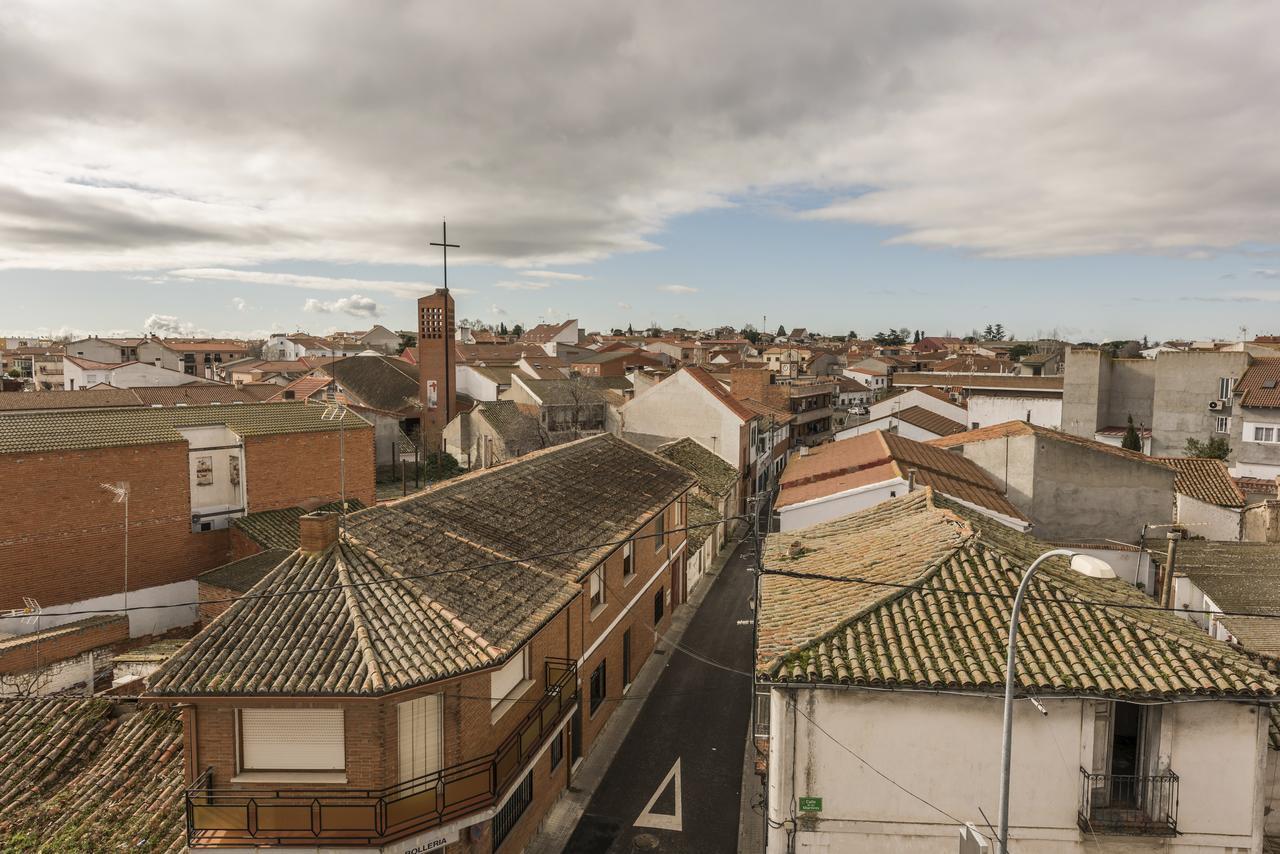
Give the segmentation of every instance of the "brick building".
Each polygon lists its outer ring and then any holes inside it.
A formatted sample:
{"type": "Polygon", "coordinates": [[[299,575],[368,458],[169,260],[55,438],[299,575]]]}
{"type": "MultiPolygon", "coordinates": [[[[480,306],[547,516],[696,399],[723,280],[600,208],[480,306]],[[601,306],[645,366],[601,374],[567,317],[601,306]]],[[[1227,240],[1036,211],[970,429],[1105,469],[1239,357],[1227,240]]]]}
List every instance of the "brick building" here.
{"type": "Polygon", "coordinates": [[[679,467],[608,434],[551,448],[451,480],[408,498],[349,514],[340,536],[333,513],[301,516],[299,546],[272,570],[239,572],[219,583],[271,595],[240,599],[165,665],[150,682],[154,700],[183,702],[191,848],[272,846],[370,851],[440,850],[458,854],[519,851],[537,830],[540,819],[568,784],[577,759],[589,751],[682,599],[687,494],[695,479],[679,467]]]}
{"type": "Polygon", "coordinates": [[[457,353],[454,341],[454,300],[446,289],[436,289],[433,294],[418,299],[418,338],[419,396],[421,404],[421,441],[426,452],[441,450],[443,446],[443,431],[457,412],[457,379],[455,372],[457,353]]]}
{"type": "MultiPolygon", "coordinates": [[[[128,604],[132,606],[195,602],[195,576],[231,558],[230,521],[253,511],[332,501],[344,493],[370,504],[374,499],[373,432],[369,424],[350,411],[337,418],[318,405],[279,403],[226,406],[133,408],[0,414],[0,483],[4,483],[10,511],[0,516],[0,609],[20,607],[26,596],[37,600],[43,608],[42,627],[59,624],[59,611],[121,608],[125,598],[125,507],[102,485],[128,482],[128,604]],[[345,466],[339,466],[339,446],[345,451],[345,466]]],[[[134,636],[195,621],[194,607],[137,611],[130,615],[134,636]]]]}

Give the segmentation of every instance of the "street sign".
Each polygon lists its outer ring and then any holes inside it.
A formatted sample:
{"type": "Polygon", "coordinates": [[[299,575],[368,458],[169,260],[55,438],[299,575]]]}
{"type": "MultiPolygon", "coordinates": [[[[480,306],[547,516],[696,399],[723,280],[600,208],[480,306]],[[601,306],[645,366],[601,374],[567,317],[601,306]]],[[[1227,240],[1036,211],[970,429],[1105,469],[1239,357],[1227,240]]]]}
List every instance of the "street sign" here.
{"type": "Polygon", "coordinates": [[[799,800],[799,810],[803,812],[821,812],[823,807],[823,799],[820,797],[801,797],[799,800]]]}

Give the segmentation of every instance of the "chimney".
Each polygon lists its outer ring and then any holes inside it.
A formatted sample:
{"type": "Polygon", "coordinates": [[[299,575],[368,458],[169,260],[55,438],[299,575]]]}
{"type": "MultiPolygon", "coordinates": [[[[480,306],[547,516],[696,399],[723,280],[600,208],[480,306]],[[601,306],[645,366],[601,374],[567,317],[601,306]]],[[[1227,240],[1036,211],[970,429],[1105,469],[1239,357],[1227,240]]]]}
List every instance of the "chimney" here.
{"type": "Polygon", "coordinates": [[[1174,594],[1174,575],[1176,564],[1177,544],[1184,534],[1179,528],[1167,532],[1167,552],[1160,600],[1160,604],[1167,608],[1171,607],[1174,594]]]}
{"type": "Polygon", "coordinates": [[[789,544],[788,554],[791,559],[796,559],[802,556],[804,552],[804,548],[800,540],[796,540],[789,544]]]}
{"type": "Polygon", "coordinates": [[[917,469],[914,467],[908,468],[907,489],[908,494],[914,490],[917,474],[917,469]]]}
{"type": "Polygon", "coordinates": [[[304,553],[313,554],[322,552],[338,540],[338,516],[337,512],[313,512],[299,517],[300,548],[304,553]]]}

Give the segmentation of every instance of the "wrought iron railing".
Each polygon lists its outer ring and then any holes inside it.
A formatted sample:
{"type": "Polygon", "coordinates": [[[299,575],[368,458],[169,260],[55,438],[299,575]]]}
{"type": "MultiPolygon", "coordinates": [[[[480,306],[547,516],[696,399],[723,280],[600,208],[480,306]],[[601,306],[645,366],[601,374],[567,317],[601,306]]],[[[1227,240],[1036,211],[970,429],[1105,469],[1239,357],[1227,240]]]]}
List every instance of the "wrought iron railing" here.
{"type": "Polygon", "coordinates": [[[1172,836],[1177,834],[1178,789],[1179,777],[1171,771],[1155,775],[1127,775],[1091,773],[1082,768],[1082,785],[1078,825],[1086,832],[1117,834],[1172,836]]]}
{"type": "Polygon", "coordinates": [[[281,846],[350,845],[378,845],[416,834],[493,805],[549,736],[560,725],[578,701],[577,665],[569,659],[547,658],[544,664],[546,691],[535,706],[493,753],[381,789],[215,786],[211,769],[206,769],[186,791],[185,806],[188,842],[193,848],[244,847],[246,843],[281,846]]]}

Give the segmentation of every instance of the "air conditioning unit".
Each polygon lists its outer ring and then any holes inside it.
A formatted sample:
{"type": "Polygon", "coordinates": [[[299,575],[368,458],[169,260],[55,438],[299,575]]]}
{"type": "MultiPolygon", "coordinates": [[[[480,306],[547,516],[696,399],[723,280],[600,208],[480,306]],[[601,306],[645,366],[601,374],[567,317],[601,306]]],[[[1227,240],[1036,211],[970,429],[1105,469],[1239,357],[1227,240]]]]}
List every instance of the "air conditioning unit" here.
{"type": "Polygon", "coordinates": [[[1208,407],[1210,411],[1221,411],[1224,407],[1224,402],[1221,400],[1214,400],[1209,402],[1208,407]]]}

